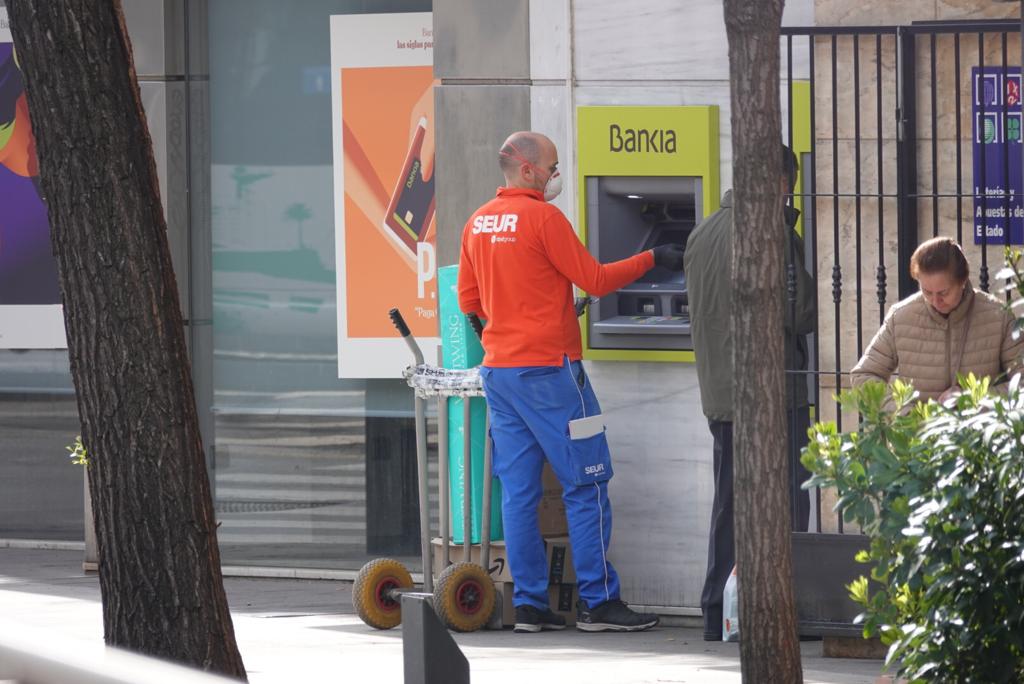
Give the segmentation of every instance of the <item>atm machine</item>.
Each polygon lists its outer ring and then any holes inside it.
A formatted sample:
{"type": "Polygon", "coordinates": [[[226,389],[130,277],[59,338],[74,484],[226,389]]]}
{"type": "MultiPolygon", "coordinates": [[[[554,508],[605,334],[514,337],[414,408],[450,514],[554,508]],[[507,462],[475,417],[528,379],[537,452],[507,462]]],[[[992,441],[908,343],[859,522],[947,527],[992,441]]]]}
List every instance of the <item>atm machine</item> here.
{"type": "MultiPolygon", "coordinates": [[[[674,176],[591,176],[586,179],[587,246],[592,255],[603,263],[619,260],[661,245],[673,243],[685,244],[699,217],[703,217],[701,178],[674,176]]],[[[591,304],[587,321],[588,347],[593,349],[687,351],[692,349],[685,273],[655,267],[635,282],[591,304]]]]}
{"type": "MultiPolygon", "coordinates": [[[[593,256],[605,264],[668,243],[684,244],[696,225],[719,207],[718,108],[710,106],[590,106],[577,108],[577,143],[581,237],[593,256]]],[[[592,361],[694,362],[685,274],[655,267],[635,282],[592,303],[584,320],[584,357],[592,361]]]]}

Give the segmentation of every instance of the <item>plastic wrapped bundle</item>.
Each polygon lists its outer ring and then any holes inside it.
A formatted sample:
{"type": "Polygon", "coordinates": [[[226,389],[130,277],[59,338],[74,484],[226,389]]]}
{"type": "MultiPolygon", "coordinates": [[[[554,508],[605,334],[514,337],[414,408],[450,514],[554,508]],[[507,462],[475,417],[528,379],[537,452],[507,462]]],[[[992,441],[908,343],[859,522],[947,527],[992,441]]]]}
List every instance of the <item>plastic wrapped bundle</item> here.
{"type": "Polygon", "coordinates": [[[447,369],[425,364],[407,367],[403,373],[407,383],[415,392],[417,396],[422,398],[442,396],[449,397],[483,397],[484,393],[478,367],[466,369],[447,369]]]}

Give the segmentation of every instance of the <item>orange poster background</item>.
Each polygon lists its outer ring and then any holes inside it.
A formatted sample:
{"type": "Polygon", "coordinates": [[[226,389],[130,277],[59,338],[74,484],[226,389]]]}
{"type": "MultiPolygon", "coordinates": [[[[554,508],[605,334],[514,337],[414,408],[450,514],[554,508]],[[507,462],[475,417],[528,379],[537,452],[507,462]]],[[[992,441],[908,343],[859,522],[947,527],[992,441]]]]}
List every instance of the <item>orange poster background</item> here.
{"type": "MultiPolygon", "coordinates": [[[[423,164],[426,179],[433,173],[433,67],[405,67],[345,68],[341,70],[344,171],[344,221],[346,276],[347,328],[349,338],[391,338],[396,334],[387,314],[390,308],[398,307],[415,335],[421,337],[437,336],[436,307],[436,275],[427,283],[423,300],[417,296],[417,276],[415,259],[401,249],[386,234],[382,224],[388,204],[400,175],[420,117],[428,119],[423,164]]],[[[428,233],[428,243],[435,244],[434,218],[428,233]]]]}

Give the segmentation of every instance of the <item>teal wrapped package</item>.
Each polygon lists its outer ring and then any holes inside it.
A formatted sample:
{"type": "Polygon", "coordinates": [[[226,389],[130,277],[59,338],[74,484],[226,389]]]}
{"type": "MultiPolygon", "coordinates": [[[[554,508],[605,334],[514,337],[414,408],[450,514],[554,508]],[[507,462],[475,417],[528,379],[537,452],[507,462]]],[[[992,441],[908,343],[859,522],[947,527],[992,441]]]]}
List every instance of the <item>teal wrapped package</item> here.
{"type": "MultiPolygon", "coordinates": [[[[479,365],[483,358],[483,349],[468,320],[458,307],[457,286],[458,265],[438,268],[439,319],[443,364],[444,368],[463,369],[479,365]]],[[[462,516],[464,485],[463,458],[464,432],[463,399],[449,398],[448,403],[449,464],[452,519],[452,539],[455,544],[463,544],[464,537],[462,516]]],[[[486,404],[484,398],[470,398],[471,466],[472,483],[471,500],[471,543],[479,543],[483,487],[483,474],[486,404]]],[[[501,509],[502,492],[499,481],[495,478],[492,482],[491,540],[503,540],[501,509]]]]}

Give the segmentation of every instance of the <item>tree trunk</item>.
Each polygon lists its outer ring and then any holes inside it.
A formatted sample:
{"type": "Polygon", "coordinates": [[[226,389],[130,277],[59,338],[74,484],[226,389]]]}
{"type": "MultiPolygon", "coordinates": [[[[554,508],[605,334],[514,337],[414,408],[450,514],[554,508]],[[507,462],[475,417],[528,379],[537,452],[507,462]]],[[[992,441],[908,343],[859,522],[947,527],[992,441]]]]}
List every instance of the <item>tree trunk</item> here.
{"type": "Polygon", "coordinates": [[[732,116],[734,210],[732,327],[734,338],[734,472],[736,551],[741,633],[740,647],[743,681],[761,684],[779,682],[788,684],[803,681],[793,593],[790,530],[790,508],[787,463],[784,376],[783,285],[784,239],[779,81],[779,36],[784,0],[725,0],[724,7],[729,46],[732,116]]]}
{"type": "Polygon", "coordinates": [[[99,546],[99,569],[106,643],[245,679],[223,586],[212,503],[199,430],[180,306],[169,250],[154,158],[119,0],[7,0],[15,47],[24,75],[59,272],[70,360],[85,444],[91,457],[90,485],[99,546]]]}

